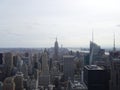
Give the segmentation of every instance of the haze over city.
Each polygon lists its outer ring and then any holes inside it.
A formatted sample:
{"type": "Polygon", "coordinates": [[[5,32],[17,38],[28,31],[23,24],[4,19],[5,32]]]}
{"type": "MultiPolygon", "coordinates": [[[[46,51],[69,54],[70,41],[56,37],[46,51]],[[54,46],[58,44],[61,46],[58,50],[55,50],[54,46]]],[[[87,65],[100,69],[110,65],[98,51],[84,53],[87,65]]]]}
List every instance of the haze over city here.
{"type": "Polygon", "coordinates": [[[92,38],[92,31],[94,31],[94,40],[95,42],[103,47],[113,47],[113,34],[115,31],[116,43],[116,47],[119,48],[120,44],[120,35],[119,37],[120,31],[120,1],[118,0],[1,0],[0,3],[0,47],[52,47],[56,37],[58,38],[59,44],[61,44],[65,47],[89,47],[89,42],[92,38]]]}
{"type": "Polygon", "coordinates": [[[0,0],[0,90],[120,90],[120,0],[0,0]]]}

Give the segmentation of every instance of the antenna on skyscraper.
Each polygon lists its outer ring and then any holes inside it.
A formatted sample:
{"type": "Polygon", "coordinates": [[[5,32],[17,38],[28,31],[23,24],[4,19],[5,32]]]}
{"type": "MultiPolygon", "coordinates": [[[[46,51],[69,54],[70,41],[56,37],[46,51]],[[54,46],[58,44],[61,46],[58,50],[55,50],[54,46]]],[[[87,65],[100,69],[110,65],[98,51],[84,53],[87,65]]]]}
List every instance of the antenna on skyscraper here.
{"type": "Polygon", "coordinates": [[[92,42],[94,42],[94,30],[92,28],[92,42]]]}
{"type": "Polygon", "coordinates": [[[94,40],[94,32],[92,28],[92,42],[91,44],[90,42],[91,49],[90,56],[90,60],[89,64],[92,65],[93,59],[94,46],[93,44],[94,40]],[[92,47],[91,45],[92,44],[92,47]]]}
{"type": "Polygon", "coordinates": [[[56,40],[57,42],[57,38],[56,36],[56,40]]]}

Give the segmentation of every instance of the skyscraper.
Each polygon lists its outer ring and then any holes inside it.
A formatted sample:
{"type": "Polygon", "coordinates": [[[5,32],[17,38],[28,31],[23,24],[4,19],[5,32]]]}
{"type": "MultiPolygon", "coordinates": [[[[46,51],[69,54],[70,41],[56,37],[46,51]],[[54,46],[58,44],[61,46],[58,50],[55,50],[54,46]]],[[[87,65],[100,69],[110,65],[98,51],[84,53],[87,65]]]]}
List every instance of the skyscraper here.
{"type": "Polygon", "coordinates": [[[8,53],[4,53],[4,63],[6,67],[6,75],[9,76],[11,75],[11,71],[13,67],[13,56],[11,52],[6,52],[8,53]]]}
{"type": "Polygon", "coordinates": [[[63,70],[64,68],[63,72],[64,71],[65,80],[71,79],[72,81],[74,78],[74,56],[66,55],[67,56],[63,56],[64,63],[63,70]]]}
{"type": "Polygon", "coordinates": [[[23,73],[24,78],[28,78],[28,67],[26,63],[24,62],[21,68],[21,72],[23,73]]]}
{"type": "Polygon", "coordinates": [[[48,56],[46,51],[44,51],[44,53],[42,55],[42,71],[39,78],[39,85],[47,88],[50,82],[49,68],[48,63],[48,56]]]}
{"type": "Polygon", "coordinates": [[[0,64],[3,64],[3,53],[0,53],[0,64]]]}
{"type": "Polygon", "coordinates": [[[112,60],[111,65],[111,77],[110,86],[110,90],[120,90],[120,59],[115,59],[117,60],[112,60]]]}
{"type": "Polygon", "coordinates": [[[3,80],[7,77],[5,76],[6,74],[5,65],[0,65],[0,81],[5,81],[3,80]]]}
{"type": "Polygon", "coordinates": [[[42,56],[42,73],[44,74],[48,74],[49,72],[48,60],[48,56],[46,51],[45,50],[42,56]]]}
{"type": "Polygon", "coordinates": [[[23,76],[22,72],[18,72],[15,77],[14,79],[15,83],[15,90],[23,90],[24,86],[23,88],[23,76]]]}
{"type": "Polygon", "coordinates": [[[18,59],[18,55],[14,55],[13,58],[13,64],[16,68],[17,67],[18,59]]]}
{"type": "Polygon", "coordinates": [[[84,67],[84,81],[88,88],[88,90],[109,90],[109,79],[108,72],[102,68],[96,65],[88,65],[84,67]]]}
{"type": "Polygon", "coordinates": [[[99,46],[95,43],[91,41],[90,42],[90,59],[89,63],[90,65],[93,64],[96,59],[96,57],[98,54],[101,48],[99,47],[101,46],[99,46]]]}
{"type": "MultiPolygon", "coordinates": [[[[5,79],[3,85],[3,90],[15,90],[15,86],[14,79],[13,77],[9,77],[5,79]]],[[[17,89],[16,88],[16,90],[17,90],[17,89]]]]}
{"type": "Polygon", "coordinates": [[[56,39],[54,46],[54,59],[57,60],[58,60],[59,56],[58,53],[59,55],[59,48],[57,38],[56,39]]]}

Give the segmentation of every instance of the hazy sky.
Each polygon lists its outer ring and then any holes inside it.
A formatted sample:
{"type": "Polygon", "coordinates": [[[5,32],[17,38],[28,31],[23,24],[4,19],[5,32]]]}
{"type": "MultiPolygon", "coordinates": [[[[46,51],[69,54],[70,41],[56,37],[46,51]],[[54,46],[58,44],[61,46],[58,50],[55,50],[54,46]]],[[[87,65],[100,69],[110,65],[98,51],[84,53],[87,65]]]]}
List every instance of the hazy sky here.
{"type": "Polygon", "coordinates": [[[116,36],[116,46],[120,48],[120,0],[0,0],[0,47],[53,47],[55,39],[57,36],[59,43],[59,47],[62,43],[63,47],[89,47],[89,42],[91,39],[91,35],[93,29],[94,31],[94,40],[95,42],[103,47],[109,46],[112,47],[113,45],[113,32],[115,32],[116,36]]]}

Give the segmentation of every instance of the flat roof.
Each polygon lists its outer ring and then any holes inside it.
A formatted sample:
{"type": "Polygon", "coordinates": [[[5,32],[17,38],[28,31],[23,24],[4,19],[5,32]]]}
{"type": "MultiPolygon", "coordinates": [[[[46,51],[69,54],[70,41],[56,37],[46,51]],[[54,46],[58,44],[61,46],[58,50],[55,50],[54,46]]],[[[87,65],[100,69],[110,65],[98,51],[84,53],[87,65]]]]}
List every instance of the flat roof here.
{"type": "Polygon", "coordinates": [[[84,67],[87,68],[89,70],[104,70],[104,69],[96,65],[88,65],[84,67]]]}
{"type": "Polygon", "coordinates": [[[71,81],[72,87],[72,88],[79,89],[87,89],[87,86],[85,84],[78,81],[74,81],[73,84],[71,81]]]}
{"type": "Polygon", "coordinates": [[[74,58],[74,56],[72,55],[64,55],[63,58],[74,58]]]}

